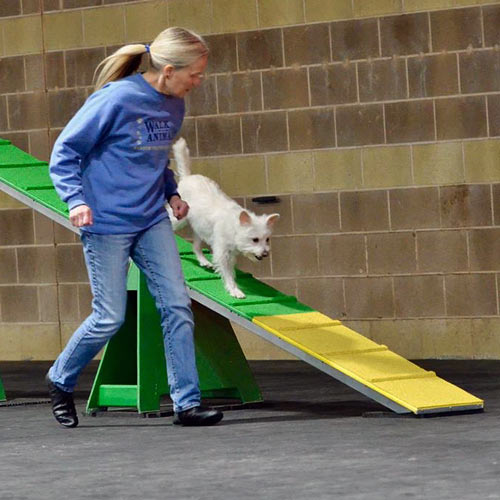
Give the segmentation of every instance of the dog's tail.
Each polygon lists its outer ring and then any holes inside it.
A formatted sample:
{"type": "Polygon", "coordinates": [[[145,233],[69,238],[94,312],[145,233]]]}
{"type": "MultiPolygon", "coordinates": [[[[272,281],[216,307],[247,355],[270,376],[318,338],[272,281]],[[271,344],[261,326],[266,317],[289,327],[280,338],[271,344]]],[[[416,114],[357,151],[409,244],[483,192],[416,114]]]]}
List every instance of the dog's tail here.
{"type": "Polygon", "coordinates": [[[176,170],[179,177],[180,178],[191,175],[191,166],[190,155],[188,147],[186,142],[184,138],[179,138],[176,142],[172,147],[176,164],[176,170]]]}

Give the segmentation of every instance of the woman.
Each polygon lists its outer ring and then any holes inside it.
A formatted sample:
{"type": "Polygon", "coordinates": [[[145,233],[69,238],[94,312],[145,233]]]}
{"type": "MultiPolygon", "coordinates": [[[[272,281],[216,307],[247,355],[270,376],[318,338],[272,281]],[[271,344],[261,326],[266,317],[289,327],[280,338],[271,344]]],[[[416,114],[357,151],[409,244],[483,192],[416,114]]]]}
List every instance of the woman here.
{"type": "Polygon", "coordinates": [[[129,257],[133,260],[144,274],[161,317],[169,384],[174,408],[174,423],[182,425],[210,425],[219,422],[223,416],[220,411],[200,406],[200,391],[195,359],[193,335],[193,318],[172,230],[165,207],[165,201],[169,203],[176,218],[186,217],[189,207],[178,195],[173,174],[167,167],[171,143],[181,127],[184,115],[184,96],[201,83],[209,52],[201,36],[182,28],[168,28],[159,34],[150,46],[141,44],[126,45],[104,60],[97,68],[96,90],[66,126],[55,143],[50,162],[50,174],[59,195],[68,205],[70,222],[79,228],[93,297],[91,314],[75,332],[47,375],[54,417],[64,427],[76,427],[78,423],[72,393],[80,372],[118,330],[124,321],[127,295],[126,285],[129,257]],[[143,74],[136,73],[144,53],[149,55],[149,69],[143,74]]]}

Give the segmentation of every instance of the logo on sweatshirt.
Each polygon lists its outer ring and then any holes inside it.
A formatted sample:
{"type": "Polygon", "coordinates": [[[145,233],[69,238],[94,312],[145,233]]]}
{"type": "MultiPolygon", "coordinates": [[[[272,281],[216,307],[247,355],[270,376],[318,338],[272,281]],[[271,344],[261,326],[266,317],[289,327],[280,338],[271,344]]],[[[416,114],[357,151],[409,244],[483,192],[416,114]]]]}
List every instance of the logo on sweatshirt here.
{"type": "Polygon", "coordinates": [[[177,132],[177,128],[174,123],[168,120],[144,119],[140,118],[136,120],[138,125],[136,132],[137,136],[136,145],[135,149],[169,149],[171,141],[173,140],[177,132]]]}

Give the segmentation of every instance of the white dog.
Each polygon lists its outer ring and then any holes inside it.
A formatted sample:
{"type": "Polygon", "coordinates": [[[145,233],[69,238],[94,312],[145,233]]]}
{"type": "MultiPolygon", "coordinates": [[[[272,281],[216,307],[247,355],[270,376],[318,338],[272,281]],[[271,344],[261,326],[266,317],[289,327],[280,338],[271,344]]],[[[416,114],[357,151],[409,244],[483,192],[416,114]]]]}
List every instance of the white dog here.
{"type": "Polygon", "coordinates": [[[182,137],[173,146],[173,150],[179,178],[178,191],[181,196],[189,205],[189,213],[185,219],[177,221],[169,210],[174,230],[180,228],[186,220],[193,230],[193,250],[201,266],[214,269],[221,275],[226,289],[231,296],[244,299],[245,295],[238,287],[234,278],[234,268],[237,254],[241,253],[253,261],[260,260],[268,255],[270,250],[269,241],[274,223],[279,219],[279,214],[265,215],[259,216],[248,210],[244,209],[222,191],[216,182],[204,176],[191,174],[189,150],[185,141],[182,137]],[[212,248],[213,262],[208,261],[202,252],[202,242],[207,243],[212,248]]]}

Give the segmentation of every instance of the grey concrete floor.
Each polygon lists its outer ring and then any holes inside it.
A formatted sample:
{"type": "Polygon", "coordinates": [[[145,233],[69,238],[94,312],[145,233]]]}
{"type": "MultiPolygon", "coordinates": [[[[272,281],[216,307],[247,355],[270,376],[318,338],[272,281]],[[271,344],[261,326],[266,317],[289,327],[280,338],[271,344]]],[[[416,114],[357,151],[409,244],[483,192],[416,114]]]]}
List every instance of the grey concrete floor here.
{"type": "MultiPolygon", "coordinates": [[[[13,405],[17,403],[43,401],[46,397],[43,379],[47,363],[0,363],[0,371],[11,406],[0,407],[0,498],[8,500],[35,499],[230,499],[364,499],[500,499],[500,451],[498,445],[500,430],[500,361],[417,361],[416,362],[486,401],[486,411],[482,413],[425,418],[388,416],[374,419],[383,408],[318,371],[299,361],[252,362],[251,366],[265,398],[265,403],[259,407],[227,411],[221,425],[207,428],[184,428],[171,425],[171,417],[146,419],[130,413],[120,416],[82,417],[78,429],[63,429],[53,419],[48,404],[13,405]]],[[[79,411],[83,411],[95,370],[92,364],[83,375],[76,395],[79,411]]]]}

